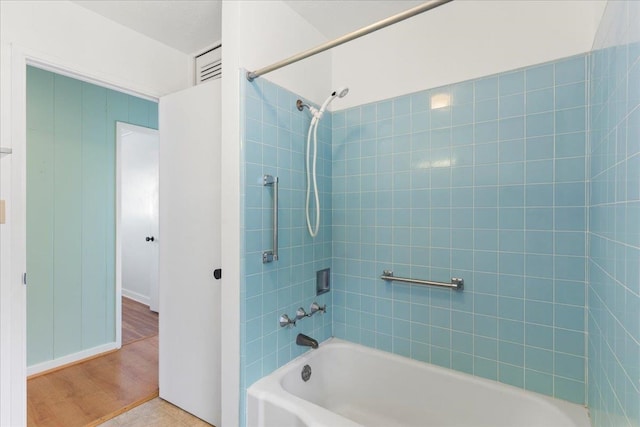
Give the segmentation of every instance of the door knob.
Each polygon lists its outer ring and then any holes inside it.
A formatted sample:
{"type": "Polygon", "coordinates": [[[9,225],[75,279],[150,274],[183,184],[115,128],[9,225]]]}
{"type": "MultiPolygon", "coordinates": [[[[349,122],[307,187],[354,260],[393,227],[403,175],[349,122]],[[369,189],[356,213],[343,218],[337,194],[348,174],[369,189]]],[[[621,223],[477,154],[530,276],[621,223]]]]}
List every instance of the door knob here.
{"type": "Polygon", "coordinates": [[[152,236],[150,237],[146,237],[145,241],[146,240],[147,242],[151,241],[152,242],[156,239],[152,236]]]}

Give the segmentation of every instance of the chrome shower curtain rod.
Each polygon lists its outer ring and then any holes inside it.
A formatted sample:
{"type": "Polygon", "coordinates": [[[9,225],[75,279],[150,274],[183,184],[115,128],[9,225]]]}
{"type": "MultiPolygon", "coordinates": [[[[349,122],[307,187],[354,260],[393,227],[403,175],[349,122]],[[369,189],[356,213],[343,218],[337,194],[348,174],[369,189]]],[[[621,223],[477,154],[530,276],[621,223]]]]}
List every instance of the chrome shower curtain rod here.
{"type": "Polygon", "coordinates": [[[372,24],[350,33],[344,35],[336,39],[329,41],[317,46],[270,65],[254,71],[247,72],[246,76],[249,81],[253,81],[255,78],[322,52],[391,25],[430,10],[454,0],[432,0],[420,5],[372,24]]]}

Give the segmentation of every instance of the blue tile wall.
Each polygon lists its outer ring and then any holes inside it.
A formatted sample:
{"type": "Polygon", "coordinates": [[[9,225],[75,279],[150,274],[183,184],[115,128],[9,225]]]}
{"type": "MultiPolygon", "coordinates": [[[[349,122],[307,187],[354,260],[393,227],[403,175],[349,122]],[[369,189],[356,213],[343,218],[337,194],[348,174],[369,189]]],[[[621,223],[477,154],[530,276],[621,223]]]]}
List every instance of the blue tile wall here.
{"type": "Polygon", "coordinates": [[[588,363],[589,386],[588,399],[593,426],[640,426],[640,189],[640,2],[609,2],[600,26],[592,54],[590,104],[590,154],[589,263],[588,326],[589,330],[588,363]]]}
{"type": "Polygon", "coordinates": [[[640,2],[609,2],[593,53],[365,105],[327,115],[320,129],[320,162],[323,221],[320,236],[311,241],[304,222],[304,147],[309,117],[293,109],[297,96],[263,79],[243,85],[242,213],[241,358],[241,418],[244,426],[245,387],[302,352],[293,343],[297,331],[324,339],[331,335],[589,406],[594,426],[640,426],[640,217],[640,30],[640,2]],[[280,175],[285,258],[274,264],[261,265],[260,253],[270,246],[270,190],[259,185],[263,173],[280,175]],[[378,276],[386,268],[399,275],[445,281],[454,276],[465,277],[464,293],[383,282],[378,276]],[[276,317],[317,300],[330,305],[330,315],[304,320],[297,330],[279,329],[276,317]],[[315,299],[315,270],[332,266],[333,292],[315,299]],[[450,105],[436,109],[437,95],[448,97],[450,105]]]}
{"type": "Polygon", "coordinates": [[[308,311],[312,302],[331,305],[331,292],[316,297],[316,271],[331,266],[332,259],[331,196],[331,113],[325,113],[318,129],[318,150],[317,173],[321,202],[321,222],[319,234],[313,240],[308,233],[305,218],[305,146],[310,117],[308,111],[299,112],[295,105],[298,96],[262,78],[250,82],[245,81],[242,91],[242,116],[244,120],[242,143],[242,219],[241,330],[241,396],[240,415],[244,426],[246,387],[304,352],[305,348],[295,345],[295,338],[298,333],[307,334],[320,341],[330,338],[332,329],[332,316],[319,314],[299,321],[296,328],[280,328],[278,321],[280,315],[286,313],[293,319],[298,306],[308,311]],[[262,251],[272,249],[272,188],[263,186],[262,178],[265,173],[279,177],[279,261],[262,264],[262,251]]]}
{"type": "Polygon", "coordinates": [[[333,157],[333,334],[340,338],[575,402],[585,403],[585,330],[587,191],[586,175],[587,55],[578,56],[335,112],[332,133],[333,157]],[[461,292],[381,281],[378,276],[388,268],[396,275],[447,282],[453,277],[465,278],[465,290],[461,292]],[[449,104],[437,109],[440,99],[449,100],[449,104]]]}

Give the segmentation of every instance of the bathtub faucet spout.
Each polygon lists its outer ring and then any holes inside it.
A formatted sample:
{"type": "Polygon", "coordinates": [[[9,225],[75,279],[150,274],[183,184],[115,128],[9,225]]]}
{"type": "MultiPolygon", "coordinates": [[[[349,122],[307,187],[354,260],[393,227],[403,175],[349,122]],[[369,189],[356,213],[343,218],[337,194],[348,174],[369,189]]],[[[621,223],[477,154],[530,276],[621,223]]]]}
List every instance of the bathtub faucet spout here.
{"type": "Polygon", "coordinates": [[[297,336],[296,340],[296,344],[302,346],[308,346],[314,349],[318,348],[318,341],[308,336],[301,333],[300,332],[297,336]]]}

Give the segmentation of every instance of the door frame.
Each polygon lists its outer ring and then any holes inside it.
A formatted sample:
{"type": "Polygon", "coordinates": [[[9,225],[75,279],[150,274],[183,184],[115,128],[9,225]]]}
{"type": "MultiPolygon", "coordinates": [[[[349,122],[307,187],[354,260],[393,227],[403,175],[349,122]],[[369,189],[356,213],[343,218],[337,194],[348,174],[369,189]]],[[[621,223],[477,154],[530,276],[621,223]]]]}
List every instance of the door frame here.
{"type": "MultiPolygon", "coordinates": [[[[122,295],[122,228],[121,224],[122,220],[122,146],[123,142],[120,133],[122,129],[153,135],[158,138],[158,150],[159,148],[159,130],[136,125],[120,121],[116,121],[116,214],[115,237],[115,247],[116,251],[115,262],[116,295],[117,301],[121,301],[122,295]]],[[[122,339],[121,334],[122,330],[121,321],[121,302],[116,305],[116,340],[119,349],[122,344],[122,339]]],[[[150,288],[149,301],[149,307],[151,310],[154,299],[154,290],[150,288]]],[[[156,273],[154,278],[156,290],[158,288],[158,274],[156,273]]],[[[159,217],[159,206],[158,204],[157,214],[159,217]]],[[[156,259],[158,258],[158,254],[156,250],[156,259]]],[[[159,221],[157,225],[159,228],[159,221]]]]}
{"type": "Polygon", "coordinates": [[[27,406],[26,327],[26,288],[23,283],[23,274],[26,270],[26,91],[26,72],[29,65],[146,99],[159,102],[157,94],[149,94],[126,88],[111,80],[108,76],[99,74],[92,70],[87,70],[44,53],[25,48],[12,44],[7,55],[10,59],[10,120],[8,133],[11,139],[10,183],[2,188],[9,194],[8,219],[10,223],[8,229],[3,230],[3,234],[9,233],[9,256],[3,255],[1,261],[3,268],[8,267],[8,274],[3,272],[2,278],[9,277],[0,287],[0,335],[3,344],[8,343],[9,351],[3,351],[0,372],[3,379],[0,389],[0,423],[12,425],[26,425],[27,406]]]}

